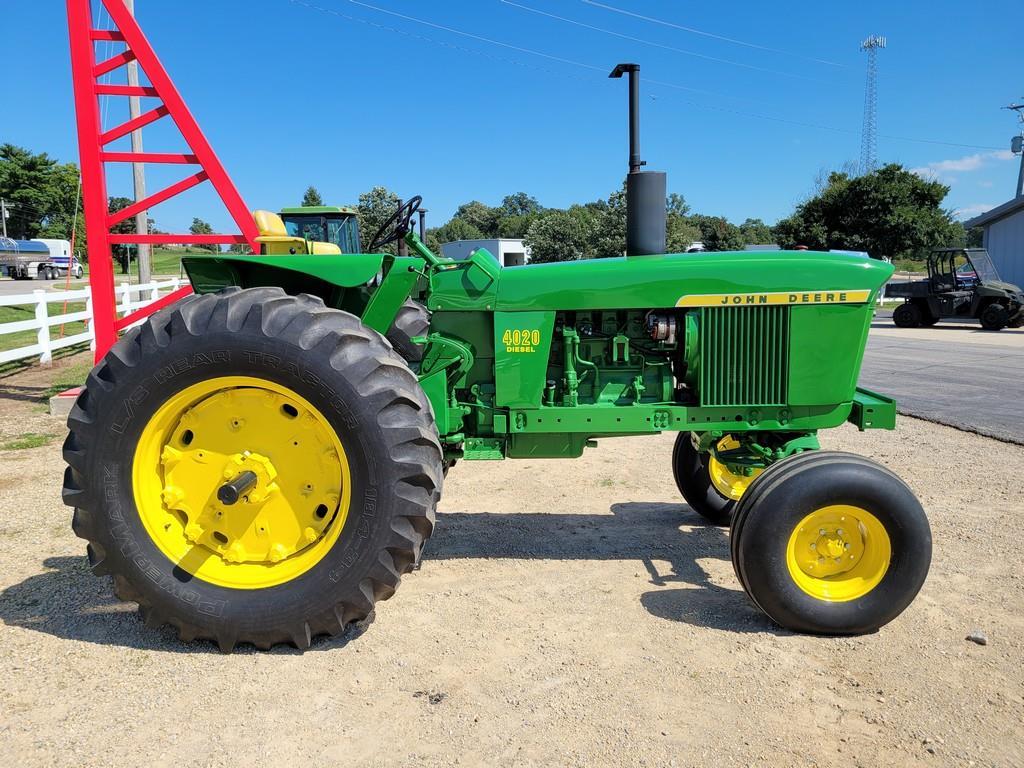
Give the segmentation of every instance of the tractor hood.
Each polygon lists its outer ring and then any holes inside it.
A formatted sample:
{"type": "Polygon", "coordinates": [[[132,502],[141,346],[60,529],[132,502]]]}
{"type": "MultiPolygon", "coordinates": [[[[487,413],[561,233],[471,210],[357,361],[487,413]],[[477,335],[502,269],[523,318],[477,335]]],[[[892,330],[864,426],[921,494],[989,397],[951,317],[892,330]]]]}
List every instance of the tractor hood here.
{"type": "MultiPolygon", "coordinates": [[[[530,265],[500,270],[495,284],[481,291],[493,298],[498,311],[519,311],[544,309],[573,310],[648,308],[756,304],[863,303],[872,300],[894,271],[892,264],[860,256],[808,251],[781,251],[773,252],[711,252],[603,259],[530,265]]],[[[466,299],[466,276],[459,269],[437,275],[431,300],[450,308],[466,299]]]]}

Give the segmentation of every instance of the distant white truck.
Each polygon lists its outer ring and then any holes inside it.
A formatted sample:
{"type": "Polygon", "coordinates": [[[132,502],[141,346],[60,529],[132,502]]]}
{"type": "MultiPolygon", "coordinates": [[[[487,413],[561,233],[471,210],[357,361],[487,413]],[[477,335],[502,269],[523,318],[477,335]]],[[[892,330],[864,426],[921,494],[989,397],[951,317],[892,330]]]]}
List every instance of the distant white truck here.
{"type": "Polygon", "coordinates": [[[69,241],[50,239],[14,240],[0,237],[0,275],[6,275],[14,279],[41,279],[50,280],[65,276],[70,271],[72,276],[79,279],[84,275],[84,268],[77,258],[71,254],[71,247],[69,241]]]}

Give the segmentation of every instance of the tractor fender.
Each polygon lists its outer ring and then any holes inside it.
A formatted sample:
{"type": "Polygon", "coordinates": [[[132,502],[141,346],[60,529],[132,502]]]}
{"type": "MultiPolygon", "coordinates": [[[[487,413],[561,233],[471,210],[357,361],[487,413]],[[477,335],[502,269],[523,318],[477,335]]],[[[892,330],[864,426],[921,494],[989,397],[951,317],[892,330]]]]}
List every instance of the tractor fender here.
{"type": "Polygon", "coordinates": [[[385,254],[349,254],[313,255],[303,254],[261,255],[219,254],[208,256],[188,256],[182,260],[194,290],[198,293],[213,292],[229,286],[251,287],[288,284],[316,279],[330,286],[349,288],[365,285],[382,271],[385,254]]]}

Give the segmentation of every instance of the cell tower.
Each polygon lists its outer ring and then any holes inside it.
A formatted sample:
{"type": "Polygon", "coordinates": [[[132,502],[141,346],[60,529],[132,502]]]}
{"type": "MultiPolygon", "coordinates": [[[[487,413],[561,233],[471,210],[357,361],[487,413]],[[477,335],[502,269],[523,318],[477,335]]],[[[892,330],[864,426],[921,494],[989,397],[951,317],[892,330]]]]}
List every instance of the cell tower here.
{"type": "Polygon", "coordinates": [[[871,35],[861,43],[860,49],[867,52],[868,58],[864,107],[861,148],[860,169],[862,174],[871,173],[877,166],[877,50],[886,48],[886,37],[877,35],[871,35]]]}

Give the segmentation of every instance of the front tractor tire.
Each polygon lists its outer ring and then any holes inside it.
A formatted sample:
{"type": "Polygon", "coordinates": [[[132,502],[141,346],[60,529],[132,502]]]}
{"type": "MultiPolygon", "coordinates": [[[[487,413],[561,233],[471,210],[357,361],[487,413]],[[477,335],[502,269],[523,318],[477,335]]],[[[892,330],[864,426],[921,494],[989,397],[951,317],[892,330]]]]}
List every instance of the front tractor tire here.
{"type": "Polygon", "coordinates": [[[424,337],[428,335],[430,323],[430,313],[422,304],[412,299],[407,299],[399,309],[391,328],[387,332],[386,337],[398,354],[414,368],[421,362],[424,351],[424,346],[414,343],[413,339],[417,337],[424,337]]]}
{"type": "Polygon", "coordinates": [[[429,404],[408,366],[382,337],[350,314],[329,308],[312,296],[289,296],[273,287],[190,297],[158,313],[117,343],[91,374],[69,418],[63,500],[74,508],[74,532],[85,541],[93,573],[112,576],[117,596],[137,603],[147,626],[174,625],[182,639],[211,638],[225,652],[244,642],[265,650],[280,642],[306,649],[316,635],[335,635],[372,612],[377,601],[391,597],[403,574],[413,569],[432,530],[442,483],[442,455],[429,404]]]}
{"type": "MultiPolygon", "coordinates": [[[[672,455],[673,474],[678,490],[692,509],[712,524],[724,526],[729,524],[735,507],[754,477],[763,470],[755,470],[748,476],[736,475],[709,453],[702,453],[694,446],[690,432],[680,432],[677,436],[672,455]]],[[[738,446],[731,437],[726,437],[718,443],[720,449],[724,450],[738,446]]]]}
{"type": "Polygon", "coordinates": [[[754,603],[776,623],[796,632],[835,635],[852,635],[873,632],[894,619],[911,603],[923,585],[931,563],[932,539],[926,515],[910,488],[888,469],[857,455],[818,451],[799,455],[772,465],[754,481],[735,510],[730,538],[733,565],[742,586],[754,603]]]}

